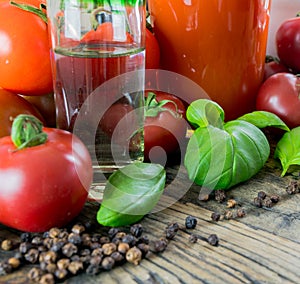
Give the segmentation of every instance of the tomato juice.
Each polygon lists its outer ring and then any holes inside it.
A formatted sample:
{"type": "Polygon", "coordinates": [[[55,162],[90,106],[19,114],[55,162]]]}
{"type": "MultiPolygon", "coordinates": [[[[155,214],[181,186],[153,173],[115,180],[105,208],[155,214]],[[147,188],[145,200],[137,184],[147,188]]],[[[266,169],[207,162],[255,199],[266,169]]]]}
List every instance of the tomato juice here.
{"type": "MultiPolygon", "coordinates": [[[[159,42],[161,53],[161,68],[178,73],[191,79],[200,85],[207,93],[209,97],[221,105],[225,112],[226,119],[232,119],[245,113],[254,110],[256,95],[263,78],[268,30],[270,0],[149,0],[148,4],[155,35],[159,42]]],[[[196,99],[198,94],[191,94],[192,99],[196,99]]]]}

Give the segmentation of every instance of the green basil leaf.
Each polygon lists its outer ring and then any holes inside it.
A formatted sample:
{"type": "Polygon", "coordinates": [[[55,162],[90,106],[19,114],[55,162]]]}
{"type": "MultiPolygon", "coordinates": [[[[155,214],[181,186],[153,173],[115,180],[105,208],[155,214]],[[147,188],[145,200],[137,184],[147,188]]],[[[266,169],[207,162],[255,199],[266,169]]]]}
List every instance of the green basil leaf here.
{"type": "Polygon", "coordinates": [[[216,127],[221,128],[223,127],[224,117],[224,112],[222,108],[216,103],[213,101],[206,99],[200,99],[191,103],[187,109],[186,114],[186,116],[188,120],[193,126],[198,127],[206,127],[209,125],[215,126],[216,127]]]}
{"type": "Polygon", "coordinates": [[[238,118],[238,120],[243,120],[248,122],[254,125],[259,128],[272,127],[278,128],[283,130],[288,131],[290,130],[286,124],[276,115],[273,113],[265,111],[254,111],[254,112],[246,114],[238,118]]]}
{"type": "Polygon", "coordinates": [[[250,123],[243,121],[234,120],[224,124],[224,130],[211,126],[196,129],[188,143],[184,163],[190,179],[194,181],[196,184],[204,186],[211,189],[228,189],[237,184],[249,179],[261,169],[269,157],[270,149],[269,144],[265,136],[261,130],[250,123]]]}
{"type": "Polygon", "coordinates": [[[226,188],[231,182],[231,177],[227,173],[231,171],[233,155],[233,147],[230,135],[225,131],[209,125],[208,127],[196,129],[189,141],[187,147],[184,162],[186,168],[190,179],[199,185],[202,185],[211,189],[217,189],[226,188]]]}
{"type": "Polygon", "coordinates": [[[269,143],[266,137],[262,131],[258,128],[252,124],[245,121],[234,120],[229,122],[225,124],[225,130],[230,134],[232,141],[234,149],[234,153],[232,165],[232,179],[230,185],[227,187],[231,187],[241,182],[245,181],[249,179],[253,176],[263,167],[267,160],[270,154],[270,148],[269,143]]]}
{"type": "Polygon", "coordinates": [[[290,132],[286,132],[277,144],[274,155],[274,157],[279,159],[281,163],[283,170],[280,176],[284,176],[291,165],[300,165],[300,127],[295,127],[297,128],[293,128],[290,132]]]}
{"type": "Polygon", "coordinates": [[[122,226],[131,224],[139,220],[153,209],[159,200],[165,186],[166,174],[164,167],[158,164],[148,163],[135,163],[126,166],[118,170],[111,175],[108,180],[104,191],[103,200],[97,215],[97,221],[101,224],[107,226],[122,226]]]}

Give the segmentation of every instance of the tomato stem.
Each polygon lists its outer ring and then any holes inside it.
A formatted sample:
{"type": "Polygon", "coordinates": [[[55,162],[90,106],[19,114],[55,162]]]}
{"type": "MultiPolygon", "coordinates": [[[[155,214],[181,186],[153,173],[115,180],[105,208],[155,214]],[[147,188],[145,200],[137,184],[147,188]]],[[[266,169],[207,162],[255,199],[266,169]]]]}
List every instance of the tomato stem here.
{"type": "Polygon", "coordinates": [[[170,100],[162,100],[158,102],[156,99],[156,97],[155,93],[151,92],[149,92],[146,98],[145,105],[146,113],[145,111],[145,116],[148,117],[155,117],[161,112],[167,111],[173,115],[174,117],[178,117],[181,116],[178,112],[178,108],[176,103],[174,101],[170,100]],[[169,108],[165,108],[164,106],[169,103],[171,103],[174,105],[175,109],[175,111],[170,110],[169,108]]]}
{"type": "Polygon", "coordinates": [[[44,11],[41,9],[45,9],[46,8],[44,4],[43,6],[42,3],[40,8],[36,8],[36,7],[32,5],[26,4],[17,3],[13,1],[10,1],[10,3],[11,5],[21,9],[25,11],[31,12],[32,13],[38,16],[47,24],[48,20],[46,15],[44,11]]]}
{"type": "Polygon", "coordinates": [[[14,144],[18,150],[43,144],[47,141],[47,134],[43,130],[43,126],[42,122],[33,115],[29,115],[21,114],[16,117],[13,122],[12,127],[11,134],[11,138],[14,144]]]}

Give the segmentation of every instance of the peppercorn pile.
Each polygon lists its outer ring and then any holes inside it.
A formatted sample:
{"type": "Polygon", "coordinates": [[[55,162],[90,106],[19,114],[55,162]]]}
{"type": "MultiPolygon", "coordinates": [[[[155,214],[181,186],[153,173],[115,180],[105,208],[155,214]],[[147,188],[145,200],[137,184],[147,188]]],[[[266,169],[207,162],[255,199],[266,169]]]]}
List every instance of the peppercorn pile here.
{"type": "Polygon", "coordinates": [[[89,233],[89,224],[84,225],[80,224],[75,224],[68,229],[53,228],[42,234],[20,233],[20,240],[16,242],[9,239],[2,240],[1,245],[1,249],[6,250],[15,250],[15,255],[6,260],[0,262],[0,275],[4,275],[10,273],[27,264],[33,265],[27,275],[28,279],[34,282],[51,284],[65,280],[69,277],[84,273],[91,275],[96,275],[103,271],[109,271],[114,267],[126,263],[131,263],[137,265],[145,258],[152,253],[162,253],[167,247],[169,242],[173,239],[180,230],[189,234],[189,243],[196,243],[198,239],[208,242],[211,246],[218,246],[219,240],[216,234],[211,234],[207,239],[191,232],[197,226],[197,219],[193,216],[186,216],[185,225],[174,222],[167,225],[160,239],[151,240],[144,234],[144,230],[141,224],[135,224],[127,228],[110,228],[104,233],[89,233]]]}
{"type": "Polygon", "coordinates": [[[28,272],[28,279],[35,282],[42,283],[53,283],[81,273],[85,273],[91,275],[95,275],[103,271],[107,271],[118,265],[128,262],[137,266],[148,253],[156,253],[164,251],[168,245],[168,240],[164,238],[153,240],[149,240],[147,236],[143,236],[143,227],[139,224],[132,225],[126,232],[118,228],[110,228],[106,235],[97,233],[88,233],[87,228],[81,224],[75,224],[69,230],[65,229],[53,228],[42,234],[21,233],[18,244],[8,239],[1,241],[1,249],[6,250],[16,250],[15,256],[0,262],[0,275],[4,275],[10,273],[27,264],[34,264],[33,268],[28,272]]]}

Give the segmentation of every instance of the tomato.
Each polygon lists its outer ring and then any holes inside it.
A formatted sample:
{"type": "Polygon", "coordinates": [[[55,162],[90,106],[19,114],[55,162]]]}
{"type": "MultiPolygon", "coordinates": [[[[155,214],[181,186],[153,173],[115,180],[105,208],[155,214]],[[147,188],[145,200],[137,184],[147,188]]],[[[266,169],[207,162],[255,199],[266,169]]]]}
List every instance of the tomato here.
{"type": "MultiPolygon", "coordinates": [[[[24,95],[42,95],[50,93],[53,91],[52,75],[50,57],[50,50],[48,36],[47,25],[40,17],[33,13],[21,9],[10,4],[10,1],[1,1],[0,6],[0,87],[24,95]]],[[[32,4],[37,7],[44,1],[25,0],[17,3],[25,3],[32,4]]]]}
{"type": "Polygon", "coordinates": [[[55,105],[54,96],[51,92],[51,94],[48,94],[40,96],[21,96],[28,101],[39,110],[45,120],[45,126],[50,127],[55,127],[56,125],[56,112],[55,105]]]}
{"type": "Polygon", "coordinates": [[[256,102],[256,106],[257,110],[269,111],[277,115],[291,128],[295,127],[300,126],[300,78],[293,74],[289,73],[278,73],[268,78],[261,86],[258,92],[256,102]]]}
{"type": "Polygon", "coordinates": [[[12,141],[11,137],[7,136],[0,139],[0,177],[1,181],[0,188],[0,222],[5,225],[19,230],[33,232],[43,232],[48,230],[52,227],[60,227],[64,226],[80,213],[84,205],[88,195],[88,190],[92,181],[92,164],[91,159],[87,150],[83,143],[75,136],[69,132],[53,128],[43,128],[43,130],[48,136],[47,141],[43,144],[18,150],[12,141]]]}
{"type": "Polygon", "coordinates": [[[146,69],[159,69],[160,63],[159,65],[160,59],[160,50],[158,42],[154,34],[147,28],[146,27],[145,48],[146,49],[145,56],[145,63],[146,69]]]}
{"type": "MultiPolygon", "coordinates": [[[[133,111],[133,107],[131,105],[127,104],[120,103],[116,103],[111,106],[104,114],[100,121],[100,126],[103,131],[110,137],[113,135],[114,130],[115,130],[117,125],[121,120],[123,118],[132,111],[133,111]]],[[[122,133],[118,133],[120,137],[120,140],[125,140],[129,138],[130,136],[130,132],[126,138],[125,135],[125,131],[122,133]]]]}
{"type": "Polygon", "coordinates": [[[185,119],[185,107],[182,101],[175,96],[164,92],[154,91],[146,91],[146,97],[148,97],[151,93],[155,95],[155,100],[159,103],[149,107],[146,102],[146,115],[144,127],[144,152],[145,160],[160,163],[164,159],[162,151],[163,150],[167,156],[175,152],[179,148],[181,143],[183,143],[187,129],[185,119]],[[158,113],[155,115],[149,115],[150,111],[154,110],[158,113]],[[163,101],[168,102],[160,107],[157,105],[163,101]]]}
{"type": "Polygon", "coordinates": [[[11,128],[13,120],[17,115],[22,114],[31,114],[35,116],[40,119],[44,123],[46,122],[38,110],[29,102],[22,97],[18,95],[8,91],[1,89],[0,90],[0,137],[7,136],[11,134],[11,128]]]}
{"type": "Polygon", "coordinates": [[[283,64],[290,68],[295,72],[300,72],[300,39],[299,41],[300,35],[300,18],[298,17],[285,20],[279,27],[276,33],[276,42],[277,54],[283,64]]]}
{"type": "Polygon", "coordinates": [[[290,72],[288,68],[283,64],[282,63],[275,60],[268,62],[265,63],[264,77],[264,81],[271,76],[277,73],[288,72],[290,72]]]}
{"type": "MultiPolygon", "coordinates": [[[[152,100],[146,100],[145,110],[144,133],[144,153],[145,161],[149,161],[161,163],[164,158],[162,155],[168,155],[173,153],[178,150],[186,135],[187,125],[185,119],[185,114],[186,110],[183,102],[176,96],[164,92],[147,90],[145,96],[148,97],[150,93],[153,98],[152,100]]],[[[132,106],[126,104],[116,103],[107,110],[100,121],[100,127],[110,138],[114,134],[114,139],[120,144],[125,143],[136,129],[134,128],[137,124],[134,114],[132,106]],[[126,117],[127,130],[122,127],[121,122],[126,117]]],[[[128,147],[134,147],[131,143],[128,147]]]]}

